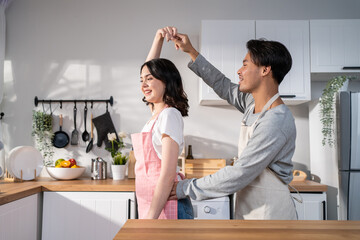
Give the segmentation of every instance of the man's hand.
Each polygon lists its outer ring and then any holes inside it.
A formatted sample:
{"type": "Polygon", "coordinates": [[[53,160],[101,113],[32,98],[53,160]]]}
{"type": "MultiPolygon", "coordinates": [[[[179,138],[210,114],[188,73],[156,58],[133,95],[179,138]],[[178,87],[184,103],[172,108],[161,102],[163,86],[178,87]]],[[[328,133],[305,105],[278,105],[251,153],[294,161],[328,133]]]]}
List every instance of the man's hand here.
{"type": "Polygon", "coordinates": [[[176,189],[178,182],[174,182],[172,189],[170,193],[170,195],[168,199],[169,200],[176,200],[178,199],[176,193],[176,189]]]}
{"type": "Polygon", "coordinates": [[[195,60],[199,53],[198,53],[192,45],[187,35],[185,34],[176,33],[178,34],[171,39],[175,44],[175,47],[177,50],[180,49],[184,52],[188,53],[193,61],[195,61],[195,60]]]}

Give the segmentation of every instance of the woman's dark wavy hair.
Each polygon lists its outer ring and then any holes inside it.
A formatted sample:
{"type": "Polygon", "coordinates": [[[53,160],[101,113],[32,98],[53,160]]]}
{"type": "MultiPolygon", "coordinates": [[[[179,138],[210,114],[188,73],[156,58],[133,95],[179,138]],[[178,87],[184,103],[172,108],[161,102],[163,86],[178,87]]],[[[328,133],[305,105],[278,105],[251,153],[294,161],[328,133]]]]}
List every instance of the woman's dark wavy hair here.
{"type": "MultiPolygon", "coordinates": [[[[161,58],[153,59],[144,63],[141,67],[140,74],[144,66],[146,66],[153,77],[161,81],[165,84],[165,90],[163,100],[168,106],[173,107],[180,111],[183,116],[188,116],[188,108],[189,108],[187,96],[183,89],[182,79],[178,70],[174,64],[169,60],[161,58]]],[[[147,105],[151,103],[146,101],[144,96],[143,100],[147,105]]]]}
{"type": "Polygon", "coordinates": [[[271,66],[271,69],[273,77],[280,85],[285,76],[290,70],[292,66],[292,58],[290,53],[286,47],[282,43],[274,41],[270,41],[263,39],[257,40],[251,40],[247,42],[247,48],[250,54],[250,56],[254,64],[258,66],[271,66]]]}

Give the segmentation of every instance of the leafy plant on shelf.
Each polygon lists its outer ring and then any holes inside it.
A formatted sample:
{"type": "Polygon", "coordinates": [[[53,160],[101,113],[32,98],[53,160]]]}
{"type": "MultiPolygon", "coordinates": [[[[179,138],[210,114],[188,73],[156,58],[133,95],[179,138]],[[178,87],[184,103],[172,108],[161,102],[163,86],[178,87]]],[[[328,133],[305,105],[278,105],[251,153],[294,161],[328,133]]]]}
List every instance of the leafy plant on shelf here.
{"type": "Polygon", "coordinates": [[[119,141],[115,133],[108,133],[107,138],[108,136],[108,139],[111,143],[111,148],[105,148],[106,150],[110,152],[113,160],[113,165],[125,165],[128,159],[128,156],[127,156],[121,152],[121,148],[122,150],[125,146],[123,140],[126,136],[126,133],[120,132],[119,135],[119,141]]]}
{"type": "Polygon", "coordinates": [[[35,141],[35,145],[38,150],[42,153],[44,160],[44,166],[48,166],[52,164],[52,158],[54,154],[54,149],[52,143],[53,134],[52,129],[52,115],[45,113],[41,111],[37,111],[33,110],[32,121],[33,119],[32,126],[32,136],[34,137],[35,141]]]}
{"type": "Polygon", "coordinates": [[[335,95],[347,80],[353,78],[348,76],[338,76],[332,78],[327,84],[323,91],[322,95],[320,99],[320,120],[322,124],[322,133],[323,135],[322,144],[324,147],[327,143],[331,147],[333,147],[335,143],[334,135],[335,131],[334,126],[335,120],[334,122],[335,108],[335,95]]]}

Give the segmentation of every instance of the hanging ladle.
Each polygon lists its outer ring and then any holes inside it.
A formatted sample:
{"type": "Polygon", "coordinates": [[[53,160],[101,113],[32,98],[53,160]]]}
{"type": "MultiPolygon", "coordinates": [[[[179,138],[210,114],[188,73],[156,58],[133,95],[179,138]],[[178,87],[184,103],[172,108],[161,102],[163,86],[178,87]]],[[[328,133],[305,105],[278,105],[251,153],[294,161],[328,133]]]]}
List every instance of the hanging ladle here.
{"type": "Polygon", "coordinates": [[[86,129],[86,125],[87,109],[87,104],[85,101],[84,116],[84,121],[85,129],[82,135],[82,138],[84,142],[88,141],[90,138],[90,136],[86,129]]]}

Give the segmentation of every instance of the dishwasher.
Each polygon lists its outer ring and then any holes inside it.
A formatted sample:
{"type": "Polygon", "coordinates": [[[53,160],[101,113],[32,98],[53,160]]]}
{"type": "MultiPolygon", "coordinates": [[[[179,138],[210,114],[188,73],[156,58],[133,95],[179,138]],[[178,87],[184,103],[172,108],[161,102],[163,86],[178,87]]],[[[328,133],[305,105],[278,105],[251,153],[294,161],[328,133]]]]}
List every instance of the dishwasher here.
{"type": "Polygon", "coordinates": [[[199,201],[191,200],[193,207],[194,215],[194,219],[230,219],[230,199],[229,195],[224,197],[216,198],[212,199],[204,200],[199,201]]]}

